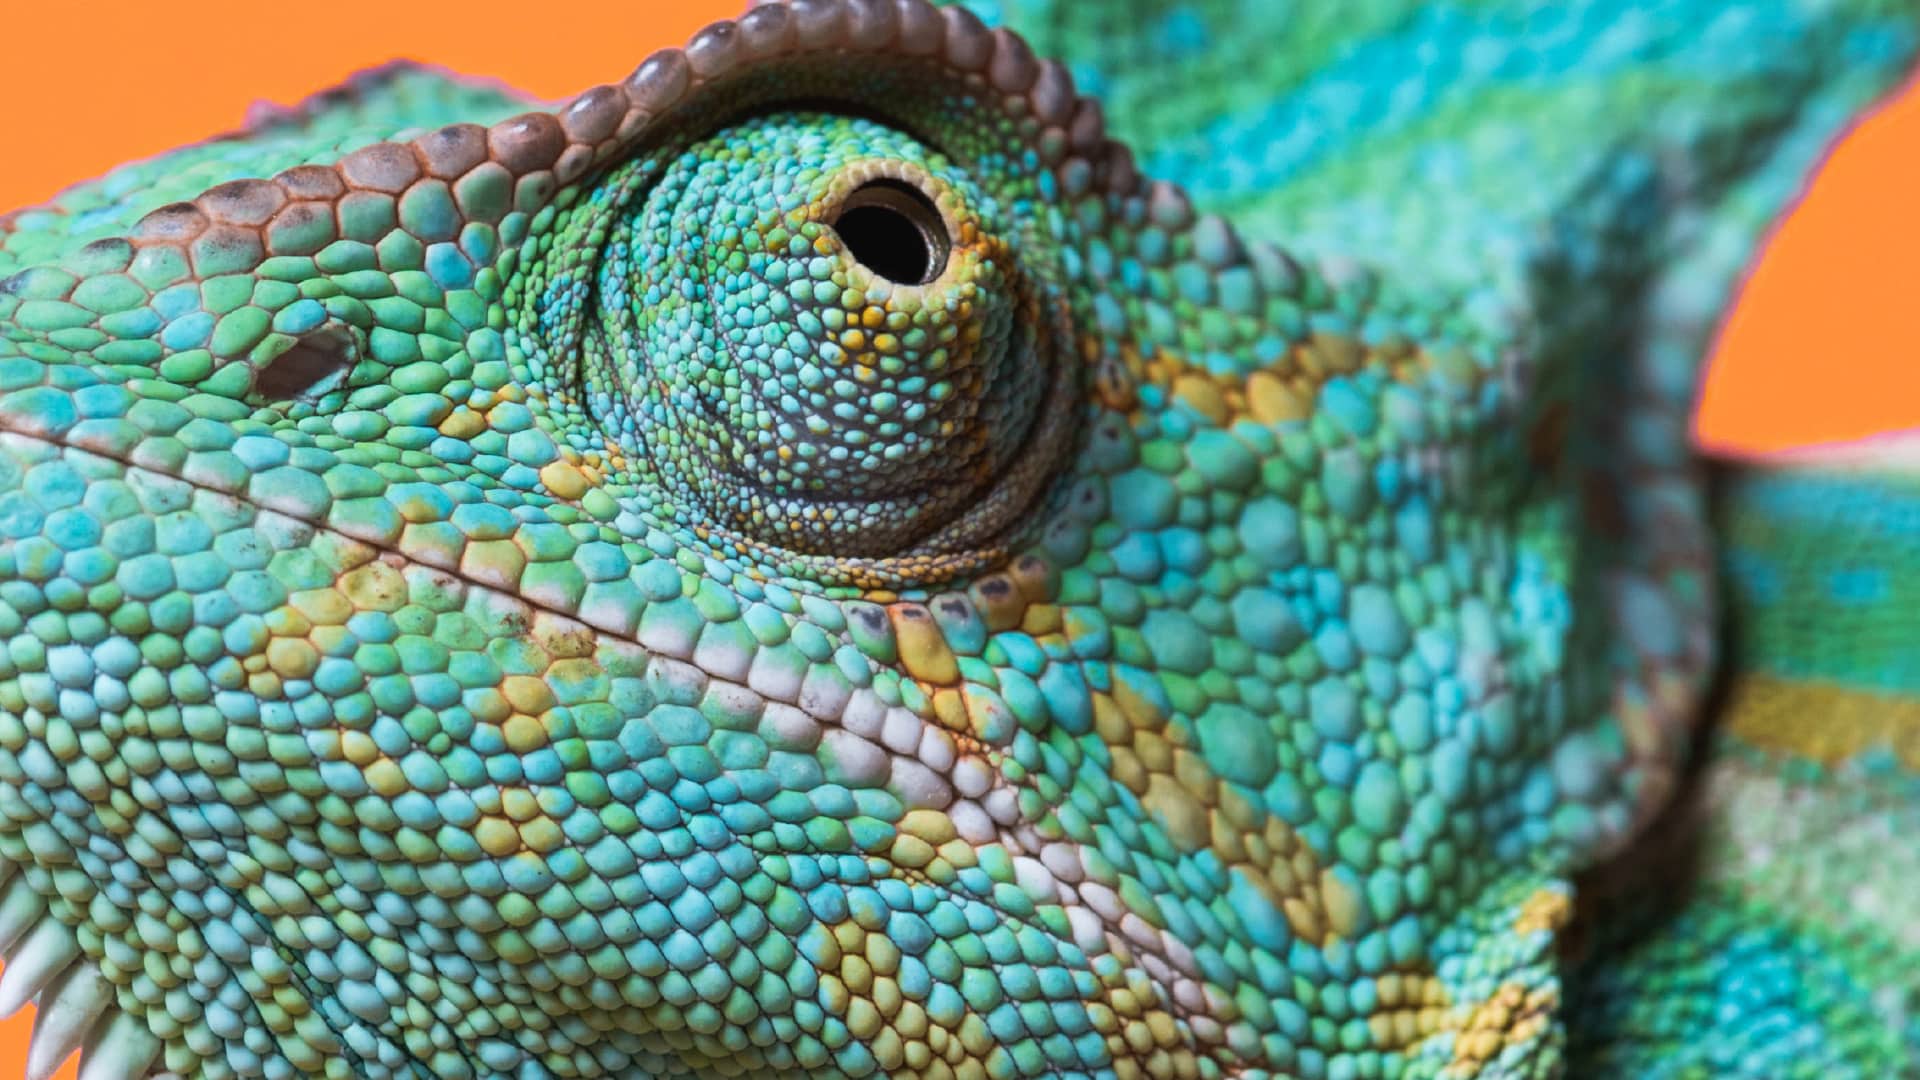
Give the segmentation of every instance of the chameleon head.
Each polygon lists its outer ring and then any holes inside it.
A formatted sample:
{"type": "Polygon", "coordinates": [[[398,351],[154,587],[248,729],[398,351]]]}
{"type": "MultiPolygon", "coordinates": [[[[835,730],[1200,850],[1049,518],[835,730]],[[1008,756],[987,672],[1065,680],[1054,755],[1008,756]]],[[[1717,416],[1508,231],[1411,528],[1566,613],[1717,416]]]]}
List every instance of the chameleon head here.
{"type": "MultiPolygon", "coordinates": [[[[0,899],[0,1007],[40,993],[58,1050],[92,1030],[97,1074],[238,1076],[1377,1075],[1498,1059],[1515,1068],[1552,1043],[1553,941],[1570,866],[1625,836],[1679,748],[1709,597],[1682,586],[1700,551],[1691,495],[1666,500],[1659,551],[1587,540],[1575,487],[1516,437],[1564,395],[1525,336],[1496,331],[1365,272],[1303,265],[1142,177],[1061,67],[962,10],[901,1],[764,5],[549,113],[474,104],[481,119],[307,163],[338,139],[325,98],[263,139],[243,178],[161,207],[119,234],[48,239],[16,222],[0,307],[0,842],[11,876],[0,899]]],[[[433,76],[399,71],[356,91],[376,120],[433,76]]],[[[164,193],[186,165],[110,192],[164,193]]]]}

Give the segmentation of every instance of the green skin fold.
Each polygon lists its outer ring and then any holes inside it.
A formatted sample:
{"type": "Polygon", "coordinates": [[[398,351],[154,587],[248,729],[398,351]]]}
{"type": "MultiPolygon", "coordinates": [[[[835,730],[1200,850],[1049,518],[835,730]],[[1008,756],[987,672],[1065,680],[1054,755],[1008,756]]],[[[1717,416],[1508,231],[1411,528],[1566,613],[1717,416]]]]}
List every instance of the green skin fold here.
{"type": "Polygon", "coordinates": [[[1920,1040],[1913,825],[1920,726],[1897,637],[1920,493],[1878,468],[1757,473],[1713,499],[1686,432],[1698,361],[1753,245],[1846,124],[1903,73],[1920,40],[1913,10],[1873,0],[1307,3],[807,0],[761,6],[552,109],[411,64],[379,69],[234,134],[119,169],[0,222],[0,1007],[40,1003],[40,1058],[82,1044],[93,1076],[254,1077],[1736,1077],[1901,1075],[1920,1040]],[[1837,514],[1865,523],[1855,545],[1823,542],[1837,514]]]}

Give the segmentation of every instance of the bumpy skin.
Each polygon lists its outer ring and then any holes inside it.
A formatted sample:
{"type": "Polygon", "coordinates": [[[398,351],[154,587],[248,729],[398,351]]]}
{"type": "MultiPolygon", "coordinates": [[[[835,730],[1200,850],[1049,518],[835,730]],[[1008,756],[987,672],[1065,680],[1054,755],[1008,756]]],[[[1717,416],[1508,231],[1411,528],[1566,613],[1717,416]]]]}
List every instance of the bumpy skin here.
{"type": "Polygon", "coordinates": [[[9,956],[0,1007],[38,992],[50,1047],[87,1035],[95,1076],[430,1076],[1427,1077],[1896,1075],[1916,1042],[1911,858],[1884,851],[1914,817],[1908,688],[1792,664],[1800,631],[1777,579],[1834,557],[1776,537],[1791,498],[1743,488],[1731,513],[1756,627],[1705,768],[1673,812],[1703,828],[1645,830],[1681,787],[1714,656],[1715,578],[1706,498],[1684,436],[1695,363],[1750,245],[1844,121],[1900,73],[1916,42],[1911,11],[1874,0],[1121,5],[818,0],[759,8],[549,112],[417,68],[388,69],[226,138],[130,167],[0,222],[0,928],[9,956]],[[1585,944],[1567,941],[1577,875],[1601,863],[1585,944]]]}

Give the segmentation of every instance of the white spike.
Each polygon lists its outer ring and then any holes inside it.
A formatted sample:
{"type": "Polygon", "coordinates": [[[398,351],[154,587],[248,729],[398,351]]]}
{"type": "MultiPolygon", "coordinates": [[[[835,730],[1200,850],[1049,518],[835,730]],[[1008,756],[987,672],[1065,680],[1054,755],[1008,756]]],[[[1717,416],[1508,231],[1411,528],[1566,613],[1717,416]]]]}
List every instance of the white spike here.
{"type": "Polygon", "coordinates": [[[25,875],[19,875],[0,886],[0,953],[10,952],[23,935],[37,923],[46,910],[46,901],[28,885],[25,875]]]}
{"type": "Polygon", "coordinates": [[[113,1008],[89,1032],[83,1047],[77,1080],[142,1080],[162,1049],[162,1044],[139,1018],[113,1008]]]}
{"type": "Polygon", "coordinates": [[[80,949],[71,930],[52,919],[42,919],[12,951],[0,973],[0,1016],[9,1016],[33,999],[48,983],[80,955],[80,949]]]}
{"type": "Polygon", "coordinates": [[[69,1056],[78,1049],[84,1037],[100,1015],[113,1001],[113,987],[90,961],[83,959],[72,964],[46,988],[38,1000],[35,1022],[28,1053],[26,1080],[49,1080],[69,1056]]]}

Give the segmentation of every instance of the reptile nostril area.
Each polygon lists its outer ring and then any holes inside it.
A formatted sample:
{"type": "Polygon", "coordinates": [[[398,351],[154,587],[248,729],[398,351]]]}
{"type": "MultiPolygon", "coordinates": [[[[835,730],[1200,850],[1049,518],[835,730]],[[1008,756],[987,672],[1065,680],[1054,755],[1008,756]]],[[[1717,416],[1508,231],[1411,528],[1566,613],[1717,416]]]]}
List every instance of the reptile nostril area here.
{"type": "Polygon", "coordinates": [[[937,279],[946,266],[951,241],[939,211],[925,194],[912,184],[895,180],[875,180],[850,192],[831,224],[850,254],[873,273],[899,284],[923,285],[937,279]]]}
{"type": "Polygon", "coordinates": [[[251,390],[256,397],[272,402],[286,402],[312,398],[334,386],[340,376],[354,365],[353,343],[346,334],[328,329],[304,336],[289,348],[255,371],[251,390]]]}

